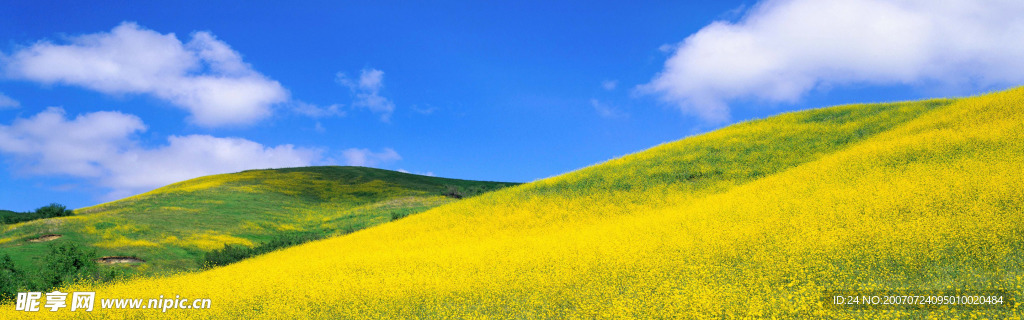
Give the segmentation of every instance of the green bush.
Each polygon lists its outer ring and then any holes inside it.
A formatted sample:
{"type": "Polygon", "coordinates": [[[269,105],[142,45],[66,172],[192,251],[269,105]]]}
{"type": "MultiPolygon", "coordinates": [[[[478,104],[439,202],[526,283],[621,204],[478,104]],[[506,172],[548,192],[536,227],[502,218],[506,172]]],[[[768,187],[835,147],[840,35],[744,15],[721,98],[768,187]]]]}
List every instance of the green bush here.
{"type": "Polygon", "coordinates": [[[393,221],[398,220],[407,216],[408,216],[408,213],[401,211],[395,210],[397,211],[394,211],[390,212],[390,217],[391,221],[393,221]]]}
{"type": "Polygon", "coordinates": [[[462,192],[460,191],[458,186],[446,185],[445,187],[446,191],[442,194],[448,197],[459,199],[463,198],[464,196],[462,192]]]}
{"type": "Polygon", "coordinates": [[[205,254],[205,265],[209,267],[220,266],[227,265],[255,255],[255,248],[238,245],[225,245],[222,249],[210,251],[205,254]]]}
{"type": "Polygon", "coordinates": [[[55,288],[67,283],[71,283],[77,280],[95,278],[97,273],[97,268],[95,260],[97,258],[95,249],[87,248],[70,242],[49,245],[49,252],[44,261],[44,266],[39,275],[39,281],[38,286],[46,289],[55,288]]]}
{"type": "Polygon", "coordinates": [[[13,299],[16,295],[20,288],[24,286],[24,274],[20,270],[16,269],[11,257],[7,254],[2,255],[4,256],[0,256],[0,303],[13,299]]]}
{"type": "Polygon", "coordinates": [[[206,253],[204,259],[204,265],[208,267],[221,266],[227,265],[247,258],[266,253],[279,249],[289,247],[308,242],[323,239],[324,237],[323,233],[313,232],[293,232],[279,235],[267,242],[258,245],[254,247],[248,247],[240,245],[225,245],[224,248],[212,251],[206,253]]]}
{"type": "Polygon", "coordinates": [[[45,217],[45,218],[69,216],[73,214],[73,210],[67,209],[64,205],[56,203],[52,203],[46,206],[41,207],[35,210],[35,214],[45,217]]]}
{"type": "Polygon", "coordinates": [[[391,220],[392,221],[398,220],[408,216],[414,214],[421,212],[425,210],[425,208],[419,207],[413,207],[411,208],[401,208],[393,209],[389,212],[391,220]]]}
{"type": "Polygon", "coordinates": [[[95,250],[73,243],[66,242],[58,244],[50,244],[48,253],[44,258],[44,266],[40,271],[28,273],[18,269],[8,254],[0,255],[0,304],[15,298],[17,293],[26,291],[47,292],[67,284],[83,279],[100,279],[95,260],[96,256],[95,250]]]}
{"type": "Polygon", "coordinates": [[[482,185],[459,186],[455,185],[444,185],[442,188],[442,194],[448,197],[460,199],[471,197],[485,193],[502,189],[506,187],[512,186],[515,184],[497,184],[492,186],[482,185]]]}

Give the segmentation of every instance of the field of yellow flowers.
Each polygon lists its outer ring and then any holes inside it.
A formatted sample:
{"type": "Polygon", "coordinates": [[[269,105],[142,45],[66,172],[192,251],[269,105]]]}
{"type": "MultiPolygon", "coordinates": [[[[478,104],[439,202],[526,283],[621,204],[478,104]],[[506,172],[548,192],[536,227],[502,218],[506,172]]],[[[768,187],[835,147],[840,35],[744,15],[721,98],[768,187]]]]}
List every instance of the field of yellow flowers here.
{"type": "MultiPolygon", "coordinates": [[[[1004,290],[1020,298],[1024,287],[1024,88],[969,98],[886,104],[854,105],[792,113],[744,123],[657,147],[566,174],[448,204],[407,218],[346,235],[283,250],[210,271],[100,286],[78,285],[63,291],[95,291],[98,298],[155,298],[161,295],[211,299],[213,308],[201,310],[99,310],[75,315],[99,318],[169,317],[174,318],[460,318],[493,319],[519,318],[614,319],[643,318],[1021,318],[1021,308],[848,310],[823,306],[825,290],[1004,290]]],[[[3,317],[69,316],[60,312],[19,313],[3,305],[3,317]]]]}

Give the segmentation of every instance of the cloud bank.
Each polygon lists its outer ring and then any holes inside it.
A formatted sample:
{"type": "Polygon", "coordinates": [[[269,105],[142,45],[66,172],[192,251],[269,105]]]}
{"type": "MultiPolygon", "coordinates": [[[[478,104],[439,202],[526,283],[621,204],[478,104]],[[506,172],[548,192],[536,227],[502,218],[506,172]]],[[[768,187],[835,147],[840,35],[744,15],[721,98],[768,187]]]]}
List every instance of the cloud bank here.
{"type": "Polygon", "coordinates": [[[939,85],[980,88],[1024,83],[1024,2],[1013,0],[889,0],[769,0],[758,4],[736,23],[717,21],[703,28],[677,45],[661,72],[650,82],[637,88],[639,92],[653,94],[689,113],[709,121],[728,121],[730,100],[749,99],[772,103],[797,101],[809,91],[822,86],[859,84],[878,85],[939,85]]]}
{"type": "Polygon", "coordinates": [[[289,94],[279,83],[257,72],[243,60],[240,54],[208,32],[194,32],[189,42],[183,43],[173,33],[163,34],[143,28],[134,23],[125,22],[106,33],[87,34],[70,38],[65,45],[42,41],[16,51],[2,60],[4,73],[9,77],[49,84],[55,83],[78,86],[108,94],[147,94],[166,101],[189,112],[191,121],[198,125],[208,127],[249,124],[270,116],[273,105],[287,101],[289,94]]]}
{"type": "Polygon", "coordinates": [[[29,118],[19,118],[9,125],[0,125],[0,152],[11,155],[12,165],[21,168],[23,173],[33,175],[57,175],[93,179],[101,186],[112,189],[111,197],[117,198],[145,191],[172,183],[205,175],[234,172],[250,169],[306,166],[318,163],[322,158],[323,150],[297,147],[289,144],[271,147],[241,138],[221,138],[205,135],[169,136],[166,144],[153,148],[142,148],[134,136],[146,130],[144,123],[135,115],[106,111],[87,113],[70,120],[62,109],[51,107],[29,118]]]}

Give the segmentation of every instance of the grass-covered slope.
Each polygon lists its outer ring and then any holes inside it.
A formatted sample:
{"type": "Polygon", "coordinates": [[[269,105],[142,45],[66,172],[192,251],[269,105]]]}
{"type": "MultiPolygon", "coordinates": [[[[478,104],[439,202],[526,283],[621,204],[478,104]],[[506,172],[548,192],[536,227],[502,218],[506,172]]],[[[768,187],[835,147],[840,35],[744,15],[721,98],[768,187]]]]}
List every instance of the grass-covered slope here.
{"type": "Polygon", "coordinates": [[[971,98],[902,103],[844,106],[786,114],[741,124],[667,144],[574,172],[438,207],[408,218],[347,235],[284,250],[205,272],[95,287],[83,286],[66,290],[95,290],[100,298],[151,298],[163,295],[213,299],[210,310],[167,310],[94,311],[90,316],[157,316],[212,318],[660,318],[782,317],[787,318],[919,318],[930,315],[945,318],[1021,316],[1018,310],[850,311],[822,308],[822,291],[840,289],[1002,289],[1021,297],[1024,281],[1024,169],[1024,88],[971,98]]]}
{"type": "Polygon", "coordinates": [[[489,190],[511,184],[438,178],[363,167],[305,167],[283,169],[257,170],[203,177],[174,184],[134,197],[77,210],[72,217],[46,219],[0,227],[0,253],[10,253],[19,267],[25,270],[38,269],[50,243],[74,242],[96,247],[100,256],[130,256],[142,259],[147,263],[119,265],[130,273],[147,274],[191,270],[200,266],[204,253],[230,244],[250,246],[270,240],[281,234],[304,232],[329,234],[344,234],[453,201],[443,195],[449,185],[465,190],[489,190]],[[46,235],[61,235],[57,240],[42,242],[28,241],[46,235]]]}

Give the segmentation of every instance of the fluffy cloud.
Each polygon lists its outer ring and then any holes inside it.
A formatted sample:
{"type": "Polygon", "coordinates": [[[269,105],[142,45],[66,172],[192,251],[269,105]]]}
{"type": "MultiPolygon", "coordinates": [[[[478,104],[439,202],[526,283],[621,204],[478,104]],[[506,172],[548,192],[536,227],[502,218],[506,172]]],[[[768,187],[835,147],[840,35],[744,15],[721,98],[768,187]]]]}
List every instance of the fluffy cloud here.
{"type": "Polygon", "coordinates": [[[16,160],[29,174],[48,175],[63,175],[98,178],[108,174],[110,164],[104,163],[112,155],[118,155],[133,147],[131,136],[138,132],[143,131],[147,128],[138,117],[117,112],[97,112],[80,115],[72,119],[67,119],[62,109],[51,107],[30,118],[18,118],[9,126],[0,125],[0,152],[14,155],[16,160]]]}
{"type": "Polygon", "coordinates": [[[351,148],[345,150],[341,153],[343,160],[346,165],[357,166],[375,166],[386,163],[397,161],[402,159],[400,155],[394,150],[390,148],[386,148],[379,152],[373,152],[368,149],[363,149],[351,148]]]}
{"type": "Polygon", "coordinates": [[[14,165],[21,168],[24,173],[38,175],[60,175],[92,179],[102,186],[112,189],[115,196],[124,196],[175,182],[210,174],[233,172],[249,169],[304,166],[318,163],[322,157],[322,150],[283,145],[268,147],[242,138],[221,138],[204,135],[170,136],[166,145],[153,148],[141,148],[133,137],[147,128],[138,117],[118,112],[92,112],[68,119],[61,108],[49,108],[35,116],[17,119],[10,125],[0,125],[0,152],[10,155],[14,165]]]}
{"type": "Polygon", "coordinates": [[[0,109],[11,108],[16,108],[20,107],[20,103],[17,101],[7,96],[2,93],[0,93],[0,109]]]}
{"type": "Polygon", "coordinates": [[[271,106],[288,100],[288,92],[278,83],[255,71],[241,59],[240,54],[208,32],[194,32],[189,43],[183,43],[173,34],[162,34],[142,28],[135,23],[122,23],[110,32],[84,35],[71,38],[66,45],[42,41],[17,51],[5,58],[4,69],[7,76],[49,84],[58,83],[79,86],[109,94],[149,94],[189,111],[193,123],[209,127],[252,123],[272,114],[271,106]]]}
{"type": "Polygon", "coordinates": [[[847,0],[843,1],[797,0],[768,0],[756,6],[737,22],[715,21],[668,50],[675,49],[662,71],[649,83],[638,88],[639,92],[652,93],[688,112],[710,121],[723,121],[729,118],[728,102],[739,99],[752,99],[770,102],[795,102],[815,87],[851,84],[887,85],[899,84],[910,85],[933,84],[978,87],[1024,83],[1024,43],[1020,36],[1024,31],[1024,2],[1013,0],[978,1],[974,0],[847,0]]]}
{"type": "Polygon", "coordinates": [[[388,99],[380,95],[380,91],[383,87],[383,80],[384,72],[376,69],[363,69],[357,82],[350,79],[343,73],[337,73],[336,77],[336,81],[340,84],[349,88],[355,95],[355,100],[352,104],[352,107],[365,108],[373,112],[381,114],[381,120],[387,122],[395,109],[394,103],[388,99]]]}
{"type": "Polygon", "coordinates": [[[249,169],[291,167],[312,165],[320,160],[322,151],[316,149],[298,148],[291,145],[280,145],[271,148],[243,138],[221,138],[204,135],[189,135],[187,136],[169,136],[167,145],[152,149],[132,149],[108,160],[110,174],[105,182],[112,187],[132,189],[146,189],[201,176],[220,173],[236,172],[249,169]]]}

